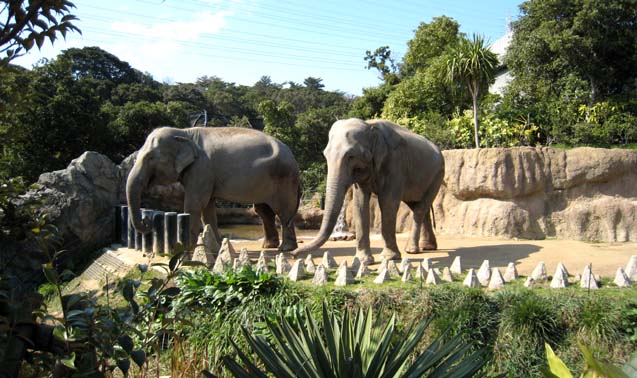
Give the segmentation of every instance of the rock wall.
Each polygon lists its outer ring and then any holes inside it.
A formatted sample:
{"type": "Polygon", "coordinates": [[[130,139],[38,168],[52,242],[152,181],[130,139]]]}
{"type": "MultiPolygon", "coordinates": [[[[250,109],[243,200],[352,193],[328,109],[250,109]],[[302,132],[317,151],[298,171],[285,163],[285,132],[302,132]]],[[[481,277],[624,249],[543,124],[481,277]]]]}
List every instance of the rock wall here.
{"type": "MultiPolygon", "coordinates": [[[[444,183],[434,203],[434,210],[437,233],[536,239],[551,238],[597,241],[637,241],[637,151],[627,150],[584,148],[569,150],[522,147],[523,148],[454,150],[444,151],[446,169],[444,183]]],[[[397,232],[407,231],[412,223],[410,210],[403,203],[398,214],[397,232]]],[[[373,227],[378,228],[380,224],[380,213],[374,198],[371,211],[373,227]]],[[[348,212],[351,216],[351,204],[348,212]]]]}

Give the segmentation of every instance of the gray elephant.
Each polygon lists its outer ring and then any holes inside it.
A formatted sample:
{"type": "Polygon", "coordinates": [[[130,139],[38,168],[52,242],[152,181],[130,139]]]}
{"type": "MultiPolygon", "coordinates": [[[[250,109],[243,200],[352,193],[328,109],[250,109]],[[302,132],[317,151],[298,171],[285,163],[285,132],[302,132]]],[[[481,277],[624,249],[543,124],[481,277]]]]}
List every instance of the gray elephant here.
{"type": "Polygon", "coordinates": [[[262,218],[265,236],[263,248],[273,248],[279,246],[280,251],[289,251],[297,248],[293,219],[297,211],[300,197],[300,184],[298,164],[288,147],[278,140],[257,130],[230,127],[181,129],[162,127],[151,132],[139,152],[135,163],[127,179],[127,199],[133,225],[139,231],[146,233],[150,231],[150,224],[140,217],[141,194],[149,185],[174,183],[178,181],[185,187],[184,212],[191,214],[191,240],[195,241],[201,225],[196,219],[201,219],[204,224],[210,224],[218,241],[220,237],[218,232],[215,202],[217,198],[240,203],[254,203],[257,214],[262,218]],[[282,228],[282,242],[280,246],[275,220],[275,213],[279,218],[282,228]]]}
{"type": "Polygon", "coordinates": [[[382,256],[391,260],[402,257],[397,246],[395,233],[397,212],[401,201],[405,202],[413,211],[413,225],[405,252],[412,253],[437,249],[437,244],[430,218],[430,209],[444,177],[444,158],[439,148],[426,138],[388,121],[382,120],[362,120],[354,118],[335,122],[329,132],[329,140],[324,152],[328,165],[325,210],[319,234],[309,244],[292,252],[293,255],[305,254],[318,248],[326,242],[336,223],[347,190],[353,183],[357,250],[356,255],[362,262],[373,263],[369,240],[370,224],[369,202],[371,193],[376,193],[381,213],[381,230],[385,245],[382,256]]]}

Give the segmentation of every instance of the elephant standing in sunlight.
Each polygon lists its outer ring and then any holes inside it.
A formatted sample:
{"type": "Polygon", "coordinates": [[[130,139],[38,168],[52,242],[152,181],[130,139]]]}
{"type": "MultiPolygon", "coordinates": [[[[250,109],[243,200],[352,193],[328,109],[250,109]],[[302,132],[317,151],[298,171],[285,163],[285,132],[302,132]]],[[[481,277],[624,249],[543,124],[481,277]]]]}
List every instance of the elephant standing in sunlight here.
{"type": "Polygon", "coordinates": [[[413,253],[438,249],[431,221],[430,210],[444,177],[444,158],[439,148],[426,138],[391,122],[383,120],[362,120],[354,118],[335,122],[329,132],[329,140],[324,152],[328,167],[325,210],[319,234],[309,244],[292,252],[293,256],[308,253],[318,248],[327,241],[335,225],[348,188],[354,184],[355,220],[357,247],[356,255],[362,262],[373,263],[369,239],[370,223],[369,201],[372,193],[376,193],[381,213],[381,230],[385,245],[381,255],[388,259],[398,259],[402,256],[397,246],[395,233],[397,212],[401,201],[405,202],[413,211],[413,224],[406,252],[413,253]]]}
{"type": "Polygon", "coordinates": [[[217,241],[221,242],[217,227],[215,198],[242,203],[254,203],[256,212],[262,219],[265,236],[263,248],[279,247],[280,251],[289,251],[297,248],[297,244],[293,220],[298,208],[300,197],[300,182],[298,165],[290,149],[275,138],[254,129],[228,127],[177,129],[164,126],[151,132],[139,153],[127,180],[127,199],[133,225],[139,231],[145,233],[150,232],[150,225],[141,219],[140,212],[141,193],[148,187],[157,184],[169,184],[180,181],[184,188],[184,212],[192,214],[191,240],[195,241],[202,224],[196,220],[201,218],[203,224],[210,224],[217,241]],[[279,217],[282,229],[282,242],[280,246],[275,221],[275,214],[279,217]]]}

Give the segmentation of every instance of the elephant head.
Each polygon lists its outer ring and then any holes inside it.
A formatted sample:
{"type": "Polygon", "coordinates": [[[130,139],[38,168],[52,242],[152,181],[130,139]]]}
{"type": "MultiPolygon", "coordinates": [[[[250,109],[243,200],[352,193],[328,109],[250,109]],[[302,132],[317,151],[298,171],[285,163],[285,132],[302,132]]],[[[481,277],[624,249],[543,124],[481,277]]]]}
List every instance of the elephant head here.
{"type": "Polygon", "coordinates": [[[165,127],[154,130],[147,138],[145,143],[139,151],[134,165],[129,174],[126,187],[127,200],[132,223],[136,230],[145,233],[150,232],[150,223],[142,221],[140,211],[141,195],[147,187],[158,184],[170,184],[178,181],[183,171],[198,158],[200,149],[183,130],[165,127]]]}
{"type": "Polygon", "coordinates": [[[373,185],[386,161],[390,151],[399,144],[399,136],[380,122],[372,121],[368,122],[353,118],[346,120],[340,120],[334,123],[329,132],[329,140],[324,152],[328,167],[326,190],[325,210],[320,230],[316,238],[302,248],[298,249],[293,253],[307,253],[320,247],[327,241],[334,228],[344,201],[345,195],[349,187],[355,183],[363,185],[373,185]]]}

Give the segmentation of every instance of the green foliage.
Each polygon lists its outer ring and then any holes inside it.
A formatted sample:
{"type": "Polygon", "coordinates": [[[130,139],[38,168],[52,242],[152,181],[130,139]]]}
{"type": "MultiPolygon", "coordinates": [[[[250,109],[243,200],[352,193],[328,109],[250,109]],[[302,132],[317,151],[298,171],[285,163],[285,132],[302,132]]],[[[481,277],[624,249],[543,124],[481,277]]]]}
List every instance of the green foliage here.
{"type": "Polygon", "coordinates": [[[175,311],[181,311],[187,309],[193,309],[217,312],[227,310],[254,300],[261,296],[271,296],[282,288],[282,279],[272,273],[256,272],[251,268],[246,266],[238,272],[229,270],[220,275],[212,273],[206,269],[199,269],[192,271],[183,271],[176,277],[175,281],[181,292],[178,299],[175,303],[175,311]]]}
{"type": "MultiPolygon", "coordinates": [[[[631,366],[627,364],[627,368],[623,369],[596,359],[588,349],[583,344],[579,344],[579,347],[586,360],[586,366],[581,375],[582,378],[629,378],[625,371],[635,369],[631,366]]],[[[557,357],[548,343],[545,344],[546,354],[546,358],[548,362],[548,367],[544,367],[542,370],[544,377],[551,378],[572,378],[573,376],[571,372],[561,359],[557,357]]],[[[636,354],[633,358],[637,357],[636,354]]]]}
{"type": "MultiPolygon", "coordinates": [[[[407,364],[406,360],[423,336],[430,321],[423,321],[406,330],[405,334],[398,338],[396,326],[396,317],[392,316],[384,327],[379,317],[375,319],[371,308],[366,311],[359,309],[355,316],[346,310],[341,320],[323,305],[322,328],[307,309],[304,314],[297,312],[298,325],[291,323],[286,317],[281,317],[275,322],[267,322],[268,328],[273,340],[269,342],[261,336],[254,336],[243,328],[243,334],[267,371],[278,377],[318,377],[322,376],[341,377],[414,377],[471,376],[486,363],[484,351],[469,353],[470,347],[457,336],[445,343],[441,338],[436,340],[420,354],[407,364]]],[[[264,372],[252,362],[239,347],[235,348],[245,368],[230,358],[224,359],[226,365],[235,377],[266,376],[264,372]]]]}
{"type": "Polygon", "coordinates": [[[40,50],[47,38],[52,44],[61,34],[64,38],[68,32],[81,32],[73,23],[79,19],[69,12],[76,6],[69,0],[53,1],[27,2],[23,0],[5,0],[2,7],[3,21],[3,26],[0,32],[0,54],[4,55],[0,60],[0,66],[5,66],[13,59],[25,54],[35,46],[40,50]]]}
{"type": "Polygon", "coordinates": [[[459,24],[454,20],[446,16],[434,17],[430,23],[421,23],[414,33],[414,37],[408,42],[408,49],[405,55],[401,69],[402,75],[406,77],[412,76],[418,71],[426,69],[435,60],[439,59],[450,47],[455,46],[460,37],[459,28],[459,24]]]}

